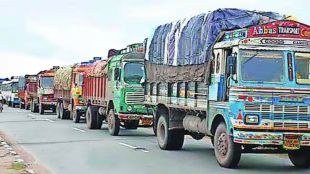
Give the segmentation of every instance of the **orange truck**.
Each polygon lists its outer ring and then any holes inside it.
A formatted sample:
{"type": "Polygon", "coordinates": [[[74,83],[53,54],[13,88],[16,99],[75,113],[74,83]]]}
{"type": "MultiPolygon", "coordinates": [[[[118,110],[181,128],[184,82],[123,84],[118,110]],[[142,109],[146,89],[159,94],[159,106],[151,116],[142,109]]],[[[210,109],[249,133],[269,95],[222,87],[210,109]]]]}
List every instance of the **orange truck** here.
{"type": "Polygon", "coordinates": [[[42,71],[37,74],[38,79],[37,82],[37,97],[33,98],[31,102],[31,111],[34,112],[39,112],[40,116],[44,114],[46,110],[52,110],[52,112],[56,112],[56,100],[54,96],[54,88],[53,90],[54,85],[54,81],[55,71],[60,68],[58,66],[55,66],[51,69],[42,71]]]}
{"type": "Polygon", "coordinates": [[[83,101],[83,92],[84,78],[92,66],[93,62],[102,58],[96,57],[95,56],[94,60],[90,60],[89,62],[84,62],[70,66],[66,67],[62,67],[57,70],[55,74],[55,79],[54,77],[55,82],[54,87],[55,97],[57,100],[56,111],[58,118],[65,119],[72,119],[76,123],[80,122],[81,117],[84,117],[87,109],[86,105],[83,101]]]}
{"type": "Polygon", "coordinates": [[[20,102],[20,108],[23,109],[29,110],[31,106],[31,100],[33,100],[33,98],[37,96],[37,75],[25,75],[25,76],[19,79],[19,86],[18,95],[20,102]]]}

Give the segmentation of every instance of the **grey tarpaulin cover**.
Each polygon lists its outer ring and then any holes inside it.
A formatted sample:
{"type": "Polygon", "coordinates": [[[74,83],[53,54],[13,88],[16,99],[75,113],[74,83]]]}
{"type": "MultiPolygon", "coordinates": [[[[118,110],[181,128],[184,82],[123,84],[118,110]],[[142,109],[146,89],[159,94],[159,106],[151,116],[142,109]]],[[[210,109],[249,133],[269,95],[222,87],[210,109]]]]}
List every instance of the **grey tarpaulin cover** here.
{"type": "Polygon", "coordinates": [[[170,23],[158,26],[149,40],[150,41],[147,48],[146,59],[147,75],[149,81],[175,82],[180,81],[202,81],[206,75],[210,59],[212,59],[212,47],[221,31],[228,30],[238,29],[269,22],[283,18],[281,15],[271,12],[256,12],[238,9],[231,9],[219,9],[207,14],[201,14],[188,19],[185,19],[170,23]]]}

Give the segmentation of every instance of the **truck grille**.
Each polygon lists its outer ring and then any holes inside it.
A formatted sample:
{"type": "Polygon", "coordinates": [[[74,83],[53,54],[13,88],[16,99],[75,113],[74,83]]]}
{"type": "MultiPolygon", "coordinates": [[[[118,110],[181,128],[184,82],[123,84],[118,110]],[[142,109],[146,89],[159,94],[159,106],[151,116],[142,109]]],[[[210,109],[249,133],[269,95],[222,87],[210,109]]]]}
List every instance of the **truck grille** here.
{"type": "Polygon", "coordinates": [[[144,102],[144,92],[126,92],[125,98],[125,102],[128,104],[140,104],[144,102]]]}
{"type": "Polygon", "coordinates": [[[274,127],[279,128],[308,128],[308,123],[299,123],[289,122],[285,123],[281,122],[274,122],[274,127]]]}
{"type": "Polygon", "coordinates": [[[262,105],[250,104],[246,104],[245,107],[245,112],[249,112],[256,113],[261,115],[262,119],[282,120],[287,120],[306,121],[310,121],[310,111],[309,106],[295,106],[275,105],[262,105]]]}

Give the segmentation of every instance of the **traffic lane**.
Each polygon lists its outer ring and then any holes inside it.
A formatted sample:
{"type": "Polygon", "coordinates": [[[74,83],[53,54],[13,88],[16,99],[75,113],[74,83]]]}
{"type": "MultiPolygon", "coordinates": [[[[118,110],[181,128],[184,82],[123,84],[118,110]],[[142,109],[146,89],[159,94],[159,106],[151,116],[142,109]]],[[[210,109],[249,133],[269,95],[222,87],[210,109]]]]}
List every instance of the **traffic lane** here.
{"type": "MultiPolygon", "coordinates": [[[[5,127],[6,132],[14,136],[22,146],[28,150],[41,161],[57,173],[101,173],[105,171],[113,173],[122,173],[126,172],[131,173],[168,173],[203,173],[207,172],[218,173],[250,173],[308,173],[308,170],[298,170],[292,167],[288,160],[282,159],[269,155],[243,155],[238,170],[230,170],[219,167],[215,160],[212,147],[208,142],[200,141],[196,141],[190,138],[186,138],[184,148],[180,151],[163,151],[158,148],[156,139],[151,129],[140,128],[136,131],[132,130],[121,130],[121,136],[115,137],[108,136],[106,124],[104,124],[102,130],[87,130],[85,124],[74,124],[69,120],[62,120],[54,119],[57,121],[51,122],[47,121],[39,122],[27,122],[23,124],[22,122],[0,124],[1,128],[5,127]],[[71,128],[73,127],[83,130],[83,132],[71,128]],[[33,136],[38,134],[40,136],[33,136]]],[[[27,118],[27,114],[14,113],[9,115],[11,117],[20,117],[21,120],[27,118]]],[[[44,116],[33,114],[37,117],[51,119],[55,118],[55,115],[44,115],[44,116]]],[[[0,116],[0,123],[2,118],[0,116]]]]}
{"type": "MultiPolygon", "coordinates": [[[[153,167],[153,170],[158,172],[165,172],[166,169],[167,171],[173,173],[222,173],[222,172],[235,174],[240,173],[248,174],[249,173],[253,174],[270,173],[309,173],[309,169],[298,169],[293,167],[286,155],[280,155],[281,159],[278,155],[262,154],[242,154],[241,160],[237,169],[226,169],[219,166],[216,161],[214,154],[213,147],[211,143],[208,138],[198,141],[186,136],[182,150],[176,151],[168,151],[160,150],[157,144],[156,138],[152,139],[143,137],[142,138],[138,138],[130,136],[126,136],[123,140],[128,144],[132,146],[138,147],[150,151],[146,154],[151,156],[152,160],[145,160],[144,164],[152,165],[157,163],[161,167],[166,166],[165,170],[159,169],[153,167]]],[[[146,132],[150,133],[151,129],[146,132]]]]}

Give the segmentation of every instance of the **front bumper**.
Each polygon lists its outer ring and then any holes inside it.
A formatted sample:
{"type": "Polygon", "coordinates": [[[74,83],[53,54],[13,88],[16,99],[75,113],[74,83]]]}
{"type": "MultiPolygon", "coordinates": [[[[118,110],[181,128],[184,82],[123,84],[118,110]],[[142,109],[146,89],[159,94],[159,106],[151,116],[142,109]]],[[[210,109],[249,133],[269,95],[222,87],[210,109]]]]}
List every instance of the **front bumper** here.
{"type": "Polygon", "coordinates": [[[274,145],[279,146],[283,145],[284,141],[284,135],[298,135],[301,137],[300,144],[302,146],[310,146],[310,133],[303,133],[283,132],[256,132],[246,131],[234,130],[233,134],[234,142],[240,144],[246,144],[265,145],[274,145]]]}
{"type": "Polygon", "coordinates": [[[118,113],[118,118],[122,121],[126,121],[139,120],[139,126],[146,126],[146,127],[154,125],[153,124],[153,115],[149,115],[137,114],[128,114],[120,113],[119,115],[118,113]]]}

